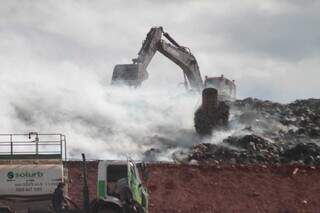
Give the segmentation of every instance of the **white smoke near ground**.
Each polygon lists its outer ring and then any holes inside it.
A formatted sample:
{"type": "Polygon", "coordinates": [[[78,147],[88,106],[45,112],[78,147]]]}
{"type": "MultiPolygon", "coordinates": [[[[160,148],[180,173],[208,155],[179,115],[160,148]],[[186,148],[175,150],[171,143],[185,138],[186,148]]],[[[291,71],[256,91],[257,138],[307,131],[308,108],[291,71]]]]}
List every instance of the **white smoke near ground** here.
{"type": "MultiPolygon", "coordinates": [[[[26,133],[30,131],[36,131],[40,133],[50,133],[57,132],[67,135],[69,155],[72,158],[79,158],[81,152],[87,153],[88,158],[123,159],[129,156],[140,160],[143,156],[144,152],[153,148],[167,151],[159,155],[162,160],[170,160],[170,153],[178,147],[187,147],[199,140],[193,128],[193,114],[199,103],[200,94],[191,94],[179,87],[175,87],[163,89],[136,89],[124,87],[116,87],[101,84],[98,76],[81,70],[74,66],[66,64],[59,67],[41,67],[41,64],[36,64],[23,68],[19,66],[17,70],[13,70],[15,77],[8,73],[1,73],[2,82],[1,90],[2,109],[1,113],[2,117],[1,130],[10,133],[26,133]]],[[[12,71],[15,66],[11,66],[12,71]]]]}
{"type": "MultiPolygon", "coordinates": [[[[136,159],[155,160],[167,161],[172,159],[174,153],[186,153],[191,146],[198,143],[209,143],[220,144],[226,137],[246,134],[245,125],[238,122],[243,112],[231,111],[229,130],[215,130],[211,137],[201,139],[195,132],[193,120],[195,111],[201,103],[201,94],[188,92],[177,84],[164,87],[142,87],[137,89],[126,87],[116,87],[101,81],[98,74],[69,63],[62,63],[49,65],[31,57],[26,60],[18,58],[25,63],[14,63],[13,59],[7,57],[7,60],[1,62],[1,67],[12,72],[1,72],[1,102],[2,106],[1,115],[2,119],[1,128],[3,133],[27,133],[31,131],[42,133],[61,133],[67,135],[68,158],[79,159],[83,151],[89,159],[125,159],[129,157],[136,159]]],[[[263,132],[267,128],[254,125],[263,132]]]]}
{"type": "MultiPolygon", "coordinates": [[[[0,88],[1,108],[0,113],[1,119],[0,128],[2,133],[26,133],[30,132],[47,133],[61,133],[67,135],[68,158],[80,158],[80,152],[86,153],[88,158],[95,159],[124,159],[129,156],[135,159],[142,159],[145,152],[151,149],[162,150],[156,157],[161,160],[170,160],[172,153],[178,149],[188,147],[200,140],[196,134],[193,125],[193,114],[200,103],[200,95],[187,92],[176,83],[160,87],[147,86],[136,89],[123,87],[114,87],[110,85],[112,70],[112,64],[108,62],[102,73],[99,65],[88,65],[88,63],[78,63],[68,58],[64,60],[61,53],[61,60],[55,60],[42,53],[49,53],[46,43],[43,49],[39,47],[39,43],[32,45],[34,39],[19,33],[3,33],[3,39],[0,43],[0,48],[4,51],[0,52],[0,77],[1,81],[0,88]]],[[[35,37],[45,40],[50,43],[46,36],[41,36],[36,32],[35,37]]]]}
{"type": "Polygon", "coordinates": [[[21,63],[14,63],[14,59],[7,57],[5,61],[0,62],[1,67],[12,72],[2,72],[0,76],[2,80],[1,89],[1,128],[3,133],[27,133],[31,131],[42,133],[61,133],[67,135],[68,158],[79,159],[83,151],[89,159],[125,159],[129,157],[136,159],[170,161],[174,159],[180,153],[188,153],[189,148],[198,143],[206,143],[221,144],[222,141],[230,136],[240,136],[253,133],[263,135],[281,130],[286,131],[282,125],[274,119],[266,120],[250,109],[243,111],[235,109],[231,110],[229,130],[220,130],[214,131],[211,137],[201,138],[196,134],[193,121],[194,113],[201,103],[201,94],[188,92],[177,84],[164,87],[142,87],[137,89],[126,87],[116,87],[102,81],[97,73],[80,67],[70,63],[62,63],[52,64],[44,63],[30,56],[26,59],[18,58],[21,63]],[[251,132],[245,128],[249,126],[253,128],[251,132]]]}

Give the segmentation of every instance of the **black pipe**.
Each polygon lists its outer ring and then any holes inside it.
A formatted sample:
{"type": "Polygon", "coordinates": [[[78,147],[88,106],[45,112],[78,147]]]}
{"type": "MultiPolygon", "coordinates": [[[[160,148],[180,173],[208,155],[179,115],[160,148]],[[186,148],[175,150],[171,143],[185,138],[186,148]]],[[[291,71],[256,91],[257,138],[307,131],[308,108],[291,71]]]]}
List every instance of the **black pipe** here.
{"type": "Polygon", "coordinates": [[[83,163],[82,168],[83,166],[83,203],[84,209],[86,213],[90,213],[89,196],[89,192],[87,178],[87,170],[85,154],[83,153],[82,152],[82,157],[83,163]]]}

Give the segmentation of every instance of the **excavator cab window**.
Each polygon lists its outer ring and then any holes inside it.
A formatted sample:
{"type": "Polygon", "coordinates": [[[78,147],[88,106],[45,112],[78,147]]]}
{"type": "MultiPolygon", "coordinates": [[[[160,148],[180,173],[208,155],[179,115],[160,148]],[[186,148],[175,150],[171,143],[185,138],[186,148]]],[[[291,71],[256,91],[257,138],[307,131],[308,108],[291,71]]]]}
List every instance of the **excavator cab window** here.
{"type": "Polygon", "coordinates": [[[218,92],[218,99],[221,101],[231,100],[231,101],[236,99],[236,88],[234,82],[222,76],[220,77],[205,78],[205,88],[215,88],[218,92]]]}

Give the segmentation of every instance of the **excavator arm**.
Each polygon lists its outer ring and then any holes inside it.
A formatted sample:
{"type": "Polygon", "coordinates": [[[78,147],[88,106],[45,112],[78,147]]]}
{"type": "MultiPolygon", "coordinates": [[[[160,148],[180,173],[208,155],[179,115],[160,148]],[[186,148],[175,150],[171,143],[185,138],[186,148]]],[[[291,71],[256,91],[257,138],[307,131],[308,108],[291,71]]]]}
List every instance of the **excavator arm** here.
{"type": "Polygon", "coordinates": [[[162,27],[154,27],[149,31],[146,38],[143,43],[141,48],[138,53],[138,57],[132,60],[134,64],[139,63],[140,63],[145,70],[151,61],[153,57],[158,49],[159,43],[160,42],[162,37],[163,31],[162,27]]]}
{"type": "Polygon", "coordinates": [[[128,85],[137,87],[141,85],[142,82],[148,78],[148,74],[146,70],[153,57],[158,50],[161,53],[180,67],[183,71],[192,89],[200,90],[203,86],[203,84],[198,64],[195,58],[188,49],[179,45],[168,33],[164,32],[162,27],[153,27],[149,32],[138,54],[137,58],[133,59],[133,64],[124,64],[116,65],[113,72],[112,80],[112,84],[123,83],[128,85]],[[162,39],[162,36],[166,37],[170,43],[162,39]]]}
{"type": "Polygon", "coordinates": [[[198,64],[194,56],[184,48],[182,47],[176,47],[162,40],[160,43],[158,51],[164,55],[176,64],[183,70],[184,74],[187,78],[190,86],[191,88],[199,90],[203,87],[203,84],[198,64]]]}

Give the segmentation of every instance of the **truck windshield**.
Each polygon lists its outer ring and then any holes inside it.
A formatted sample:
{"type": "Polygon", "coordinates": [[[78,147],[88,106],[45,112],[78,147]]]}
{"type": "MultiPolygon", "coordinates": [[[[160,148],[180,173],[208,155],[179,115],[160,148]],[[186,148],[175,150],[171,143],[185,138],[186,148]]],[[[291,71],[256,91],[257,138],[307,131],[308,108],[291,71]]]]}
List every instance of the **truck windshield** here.
{"type": "Polygon", "coordinates": [[[107,168],[107,182],[115,182],[120,179],[123,178],[127,177],[127,165],[109,165],[107,168]]]}
{"type": "Polygon", "coordinates": [[[112,195],[117,197],[119,196],[116,191],[116,189],[117,181],[123,178],[127,178],[127,165],[108,165],[107,170],[107,193],[108,195],[112,195]]]}

